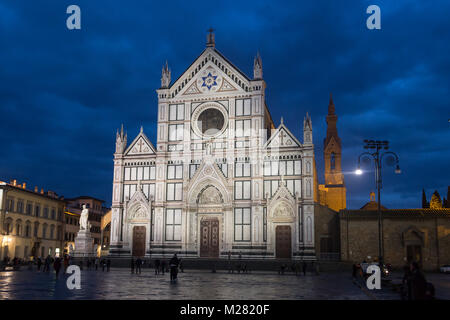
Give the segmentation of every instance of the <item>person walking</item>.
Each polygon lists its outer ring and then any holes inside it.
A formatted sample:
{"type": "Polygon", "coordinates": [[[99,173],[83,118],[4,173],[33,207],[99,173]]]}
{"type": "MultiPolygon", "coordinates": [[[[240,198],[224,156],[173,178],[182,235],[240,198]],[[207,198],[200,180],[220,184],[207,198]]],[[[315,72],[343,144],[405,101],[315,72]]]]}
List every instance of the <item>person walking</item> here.
{"type": "Polygon", "coordinates": [[[142,259],[141,261],[140,257],[138,257],[135,262],[136,272],[136,274],[141,274],[142,259]]]}
{"type": "Polygon", "coordinates": [[[171,259],[169,263],[170,271],[170,279],[171,281],[175,281],[177,279],[178,267],[179,263],[179,259],[177,258],[177,254],[175,253],[173,257],[171,259]]]}
{"type": "Polygon", "coordinates": [[[95,271],[99,270],[98,269],[99,261],[98,257],[96,257],[94,262],[95,266],[95,271]]]}
{"type": "Polygon", "coordinates": [[[303,261],[302,266],[304,276],[306,276],[307,264],[305,261],[303,261]]]}
{"type": "Polygon", "coordinates": [[[53,266],[55,271],[56,277],[57,280],[58,278],[59,273],[61,266],[61,259],[58,257],[57,257],[54,262],[53,266]]]}
{"type": "Polygon", "coordinates": [[[110,259],[107,259],[107,272],[109,272],[110,271],[111,261],[110,259]]]}
{"type": "Polygon", "coordinates": [[[104,272],[105,271],[106,263],[104,259],[101,260],[102,272],[104,272]]]}
{"type": "Polygon", "coordinates": [[[37,269],[39,273],[42,265],[42,261],[40,257],[38,257],[37,262],[37,269]]]}
{"type": "Polygon", "coordinates": [[[182,261],[182,259],[179,259],[179,268],[182,273],[184,273],[184,269],[182,261]]]}
{"type": "Polygon", "coordinates": [[[161,260],[157,259],[155,261],[155,275],[158,275],[160,270],[160,261],[161,260]]]}
{"type": "Polygon", "coordinates": [[[164,275],[166,267],[166,261],[163,259],[161,262],[161,271],[163,275],[164,275]]]}

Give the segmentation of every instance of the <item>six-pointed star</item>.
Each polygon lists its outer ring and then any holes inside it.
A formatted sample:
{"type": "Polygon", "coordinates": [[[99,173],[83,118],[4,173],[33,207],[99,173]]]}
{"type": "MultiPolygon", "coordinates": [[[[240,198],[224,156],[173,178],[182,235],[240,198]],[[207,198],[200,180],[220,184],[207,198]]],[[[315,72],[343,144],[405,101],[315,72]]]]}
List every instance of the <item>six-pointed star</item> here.
{"type": "Polygon", "coordinates": [[[210,90],[212,86],[217,85],[217,84],[216,80],[217,76],[212,76],[212,74],[211,73],[207,73],[209,74],[205,77],[202,77],[203,81],[202,87],[206,87],[205,86],[210,90]]]}

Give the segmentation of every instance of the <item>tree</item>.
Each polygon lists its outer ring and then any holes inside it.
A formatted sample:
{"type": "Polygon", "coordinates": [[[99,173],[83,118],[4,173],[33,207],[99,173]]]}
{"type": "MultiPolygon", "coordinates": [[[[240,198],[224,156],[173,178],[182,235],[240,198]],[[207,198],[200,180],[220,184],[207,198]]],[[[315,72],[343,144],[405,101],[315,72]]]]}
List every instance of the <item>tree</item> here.
{"type": "Polygon", "coordinates": [[[436,189],[436,191],[433,194],[430,201],[430,208],[433,209],[441,209],[442,207],[442,202],[439,194],[436,189]]]}
{"type": "Polygon", "coordinates": [[[422,208],[429,208],[429,204],[430,205],[427,200],[426,197],[426,195],[424,190],[423,188],[422,195],[422,208]]]}

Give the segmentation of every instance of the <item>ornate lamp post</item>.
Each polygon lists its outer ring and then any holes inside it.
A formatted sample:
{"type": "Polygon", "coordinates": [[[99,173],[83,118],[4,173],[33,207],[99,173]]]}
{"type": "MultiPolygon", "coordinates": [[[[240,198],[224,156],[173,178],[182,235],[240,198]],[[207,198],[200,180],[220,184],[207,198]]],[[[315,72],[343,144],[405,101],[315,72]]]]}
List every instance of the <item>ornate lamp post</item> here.
{"type": "Polygon", "coordinates": [[[380,196],[380,192],[382,187],[382,177],[381,172],[383,156],[388,155],[392,156],[396,166],[395,171],[396,174],[400,174],[401,172],[399,165],[399,159],[396,153],[390,151],[380,152],[382,150],[389,150],[389,141],[369,140],[364,140],[364,149],[369,149],[370,151],[365,152],[359,155],[358,160],[358,165],[357,169],[355,173],[359,175],[363,173],[360,166],[361,158],[367,156],[370,160],[370,156],[374,160],[375,168],[375,176],[377,192],[377,201],[378,221],[379,253],[379,265],[381,269],[383,266],[383,257],[382,234],[381,204],[380,196]]]}

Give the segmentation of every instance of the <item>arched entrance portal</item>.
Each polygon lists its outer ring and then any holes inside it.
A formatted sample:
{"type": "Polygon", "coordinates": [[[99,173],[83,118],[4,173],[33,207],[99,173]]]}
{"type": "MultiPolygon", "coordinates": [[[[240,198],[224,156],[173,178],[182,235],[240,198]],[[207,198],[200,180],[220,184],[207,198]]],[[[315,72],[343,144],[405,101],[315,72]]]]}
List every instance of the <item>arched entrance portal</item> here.
{"type": "Polygon", "coordinates": [[[137,257],[141,257],[145,255],[145,245],[146,231],[146,227],[144,226],[134,226],[133,229],[133,240],[132,255],[137,257]]]}
{"type": "Polygon", "coordinates": [[[291,258],[291,227],[286,225],[279,225],[281,226],[276,226],[276,258],[284,259],[285,258],[291,258]]]}

